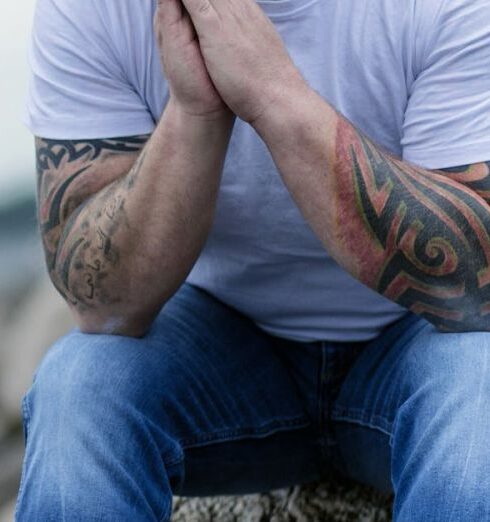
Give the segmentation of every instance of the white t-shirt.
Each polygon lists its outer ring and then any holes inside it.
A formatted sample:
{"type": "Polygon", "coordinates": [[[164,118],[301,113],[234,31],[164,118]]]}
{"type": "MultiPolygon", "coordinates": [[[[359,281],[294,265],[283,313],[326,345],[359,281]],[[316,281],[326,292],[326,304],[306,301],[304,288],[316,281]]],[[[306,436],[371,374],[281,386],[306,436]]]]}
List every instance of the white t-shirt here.
{"type": "MultiPolygon", "coordinates": [[[[490,1],[478,0],[262,0],[260,4],[282,36],[292,58],[310,85],[368,136],[389,151],[427,168],[443,168],[490,160],[490,1]]],[[[357,282],[331,259],[300,214],[287,191],[266,148],[252,128],[239,120],[234,129],[226,161],[216,217],[208,242],[188,279],[253,319],[262,328],[275,335],[298,340],[367,340],[376,337],[382,328],[402,316],[405,310],[357,282]]],[[[33,133],[44,138],[85,139],[129,136],[152,132],[168,99],[168,87],[163,76],[152,28],[155,0],[38,0],[31,49],[32,75],[26,109],[26,122],[33,133]]]]}

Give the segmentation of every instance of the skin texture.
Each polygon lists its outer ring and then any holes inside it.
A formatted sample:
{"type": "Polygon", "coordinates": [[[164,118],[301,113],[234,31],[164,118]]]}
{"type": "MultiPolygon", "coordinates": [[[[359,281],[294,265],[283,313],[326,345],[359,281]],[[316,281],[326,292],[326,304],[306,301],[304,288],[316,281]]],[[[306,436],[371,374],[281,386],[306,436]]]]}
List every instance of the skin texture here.
{"type": "Polygon", "coordinates": [[[272,23],[265,15],[255,0],[183,0],[183,4],[190,15],[199,39],[200,46],[205,65],[216,88],[226,104],[238,117],[247,122],[252,123],[281,96],[284,92],[303,82],[300,74],[288,54],[280,36],[272,23]]]}
{"type": "Polygon", "coordinates": [[[198,256],[207,237],[212,221],[224,158],[234,121],[234,117],[217,93],[204,66],[192,24],[179,3],[168,1],[164,11],[159,5],[155,18],[155,30],[161,50],[162,63],[170,86],[171,98],[152,136],[80,141],[36,139],[38,175],[38,200],[39,218],[49,274],[53,282],[70,307],[82,332],[143,336],[162,305],[181,285],[198,256]]]}
{"type": "Polygon", "coordinates": [[[116,231],[111,224],[120,222],[116,218],[122,214],[124,206],[124,193],[129,191],[139,172],[139,165],[134,167],[123,182],[120,178],[131,166],[147,140],[147,136],[109,140],[66,141],[36,139],[39,207],[39,216],[47,266],[56,287],[63,297],[81,308],[90,308],[96,292],[102,288],[104,280],[119,261],[118,249],[112,243],[112,237],[116,231]],[[73,227],[93,196],[101,192],[96,201],[100,206],[95,215],[85,217],[79,231],[73,227]],[[95,230],[95,238],[87,237],[82,231],[88,232],[91,223],[95,230]],[[82,263],[80,257],[83,252],[87,260],[82,263]],[[104,176],[97,175],[104,168],[104,176]]]}
{"type": "Polygon", "coordinates": [[[488,164],[478,164],[444,172],[422,169],[393,157],[363,135],[308,86],[292,62],[276,30],[253,0],[160,0],[155,19],[155,31],[160,46],[163,66],[170,88],[170,101],[159,124],[140,155],[146,137],[76,142],[37,140],[39,175],[39,209],[48,266],[53,281],[73,310],[82,330],[138,335],[143,334],[162,305],[180,286],[200,253],[211,225],[223,161],[235,115],[250,123],[268,146],[286,186],[311,227],[334,259],[357,279],[380,294],[423,316],[443,331],[490,330],[490,294],[490,185],[488,164]]]}
{"type": "Polygon", "coordinates": [[[274,28],[253,0],[183,0],[199,35],[203,57],[214,85],[230,108],[238,115],[251,123],[268,146],[285,183],[303,214],[334,259],[360,281],[382,295],[424,317],[441,329],[449,331],[490,330],[490,242],[489,173],[487,164],[479,164],[445,172],[422,169],[393,157],[359,132],[309,87],[296,70],[291,70],[291,61],[274,28]],[[241,79],[254,79],[253,85],[241,79]]]}
{"type": "Polygon", "coordinates": [[[490,297],[490,209],[485,198],[489,181],[487,164],[479,164],[446,172],[423,169],[392,156],[362,134],[315,93],[305,96],[301,111],[288,114],[286,123],[282,111],[272,113],[262,121],[258,131],[268,144],[284,180],[297,204],[319,238],[336,261],[362,283],[389,299],[424,317],[442,331],[486,331],[490,329],[489,305],[490,297]],[[278,137],[284,127],[291,129],[289,137],[278,137]]]}
{"type": "Polygon", "coordinates": [[[221,119],[227,116],[233,116],[217,91],[211,80],[203,59],[197,35],[190,17],[180,0],[158,0],[154,21],[154,31],[160,51],[162,66],[169,85],[171,99],[187,113],[211,119],[221,119]]]}
{"type": "Polygon", "coordinates": [[[429,172],[400,161],[379,149],[344,120],[340,119],[337,130],[336,167],[336,194],[343,195],[342,208],[349,211],[338,212],[336,227],[337,231],[353,230],[344,236],[344,249],[357,259],[356,277],[386,297],[427,318],[442,328],[453,330],[465,329],[465,324],[484,330],[489,328],[490,276],[490,214],[488,204],[477,193],[442,173],[429,172]]]}
{"type": "MultiPolygon", "coordinates": [[[[128,166],[132,163],[134,154],[139,152],[147,140],[145,136],[114,140],[90,140],[86,141],[36,140],[36,154],[38,178],[38,191],[42,204],[39,209],[39,215],[42,228],[47,264],[50,270],[56,265],[57,249],[60,233],[60,226],[65,223],[75,210],[83,208],[83,203],[98,190],[97,179],[89,179],[86,173],[96,161],[106,159],[110,162],[111,155],[125,155],[128,159],[128,166]],[[63,179],[55,174],[60,171],[64,171],[63,179]]],[[[120,174],[116,171],[112,177],[117,180],[120,174]]],[[[99,181],[102,189],[108,180],[99,181]]],[[[111,165],[105,167],[110,170],[111,165]]]]}

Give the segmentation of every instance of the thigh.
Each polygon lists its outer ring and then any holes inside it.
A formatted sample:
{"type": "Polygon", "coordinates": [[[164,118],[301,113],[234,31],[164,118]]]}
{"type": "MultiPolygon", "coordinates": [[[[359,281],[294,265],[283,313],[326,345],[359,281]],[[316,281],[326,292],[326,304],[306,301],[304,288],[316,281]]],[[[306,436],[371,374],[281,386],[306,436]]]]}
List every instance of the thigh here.
{"type": "MultiPolygon", "coordinates": [[[[148,473],[154,473],[153,480],[159,480],[162,467],[157,461],[163,458],[165,467],[173,469],[172,489],[175,494],[189,495],[255,492],[316,479],[320,472],[318,433],[308,401],[316,398],[316,391],[301,389],[302,384],[295,382],[280,352],[290,346],[262,332],[248,319],[197,288],[186,284],[164,307],[145,337],[138,339],[100,335],[85,335],[76,330],[60,341],[49,351],[24,402],[31,421],[28,438],[37,438],[54,447],[59,457],[66,449],[66,460],[79,439],[86,463],[93,459],[93,469],[100,468],[99,477],[106,473],[110,481],[111,462],[115,462],[139,483],[149,480],[148,473]],[[96,454],[88,456],[85,441],[90,436],[91,446],[108,459],[105,467],[96,454]]],[[[294,362],[311,375],[316,375],[319,361],[313,354],[315,346],[305,345],[294,362]]],[[[36,452],[36,444],[28,443],[28,454],[36,452]]],[[[78,462],[71,461],[74,477],[78,462]]]]}
{"type": "MultiPolygon", "coordinates": [[[[431,477],[432,489],[443,476],[445,468],[451,467],[453,476],[461,477],[471,469],[479,469],[486,458],[486,445],[478,442],[490,435],[490,424],[486,411],[486,403],[490,393],[490,334],[477,332],[460,334],[440,333],[429,322],[408,313],[405,318],[390,327],[375,341],[368,343],[346,377],[333,407],[331,419],[336,435],[334,461],[343,474],[387,492],[408,488],[408,482],[417,477],[421,488],[424,477],[431,477]]],[[[449,492],[450,476],[445,487],[449,492]]]]}
{"type": "MultiPolygon", "coordinates": [[[[183,393],[182,404],[186,405],[186,416],[192,420],[177,434],[183,451],[186,478],[173,492],[185,496],[195,496],[219,494],[239,494],[265,491],[319,479],[324,468],[321,458],[321,437],[314,413],[318,398],[318,376],[321,363],[321,355],[316,344],[293,343],[270,336],[255,326],[252,321],[200,290],[190,286],[168,305],[156,323],[153,336],[167,335],[169,324],[179,323],[178,330],[184,329],[192,337],[179,352],[183,357],[182,368],[193,369],[189,379],[189,390],[195,398],[190,404],[183,393]]],[[[176,397],[181,394],[175,389],[176,397]]]]}

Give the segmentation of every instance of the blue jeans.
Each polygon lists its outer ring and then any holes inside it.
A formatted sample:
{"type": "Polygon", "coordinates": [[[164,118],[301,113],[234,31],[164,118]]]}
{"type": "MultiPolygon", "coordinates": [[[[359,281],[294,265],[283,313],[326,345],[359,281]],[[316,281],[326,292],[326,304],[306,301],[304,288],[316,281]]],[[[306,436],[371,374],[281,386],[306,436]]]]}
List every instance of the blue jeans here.
{"type": "Polygon", "coordinates": [[[139,340],[117,336],[87,335],[75,330],[53,345],[37,372],[32,386],[23,400],[26,452],[16,514],[18,521],[169,521],[173,494],[198,496],[260,492],[341,474],[395,494],[394,517],[397,522],[436,521],[490,521],[490,333],[440,334],[426,321],[409,314],[386,330],[374,342],[353,344],[327,342],[299,343],[273,338],[257,328],[251,321],[193,286],[184,285],[158,316],[146,337],[139,340]]]}

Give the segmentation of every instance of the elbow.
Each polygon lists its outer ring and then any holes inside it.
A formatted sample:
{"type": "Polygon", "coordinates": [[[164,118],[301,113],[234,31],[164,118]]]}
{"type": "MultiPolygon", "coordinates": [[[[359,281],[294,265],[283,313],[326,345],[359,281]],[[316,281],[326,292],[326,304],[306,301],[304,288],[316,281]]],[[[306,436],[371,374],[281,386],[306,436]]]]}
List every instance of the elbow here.
{"type": "Polygon", "coordinates": [[[459,305],[457,309],[452,308],[447,310],[447,317],[443,319],[438,317],[435,321],[433,317],[426,317],[441,333],[465,333],[490,332],[490,316],[488,313],[486,305],[482,303],[478,296],[467,295],[464,303],[459,305]]]}
{"type": "Polygon", "coordinates": [[[450,325],[433,323],[439,332],[444,334],[467,333],[490,332],[490,325],[486,320],[487,324],[483,324],[481,321],[475,322],[464,322],[460,324],[456,325],[452,324],[450,325]]]}
{"type": "Polygon", "coordinates": [[[54,271],[50,272],[51,279],[68,306],[78,329],[83,333],[97,335],[109,335],[136,338],[143,338],[148,332],[152,324],[162,307],[165,301],[154,299],[150,302],[139,299],[131,299],[107,298],[103,300],[93,299],[88,300],[79,297],[79,280],[71,285],[71,292],[67,292],[67,284],[60,284],[61,277],[54,271]]]}
{"type": "Polygon", "coordinates": [[[146,318],[134,317],[128,315],[124,315],[84,314],[74,311],[75,322],[82,333],[97,335],[110,335],[128,337],[139,339],[144,337],[147,333],[151,325],[151,321],[146,318]]]}

